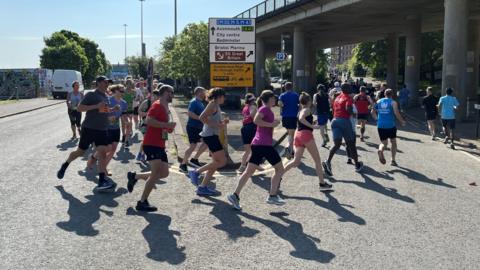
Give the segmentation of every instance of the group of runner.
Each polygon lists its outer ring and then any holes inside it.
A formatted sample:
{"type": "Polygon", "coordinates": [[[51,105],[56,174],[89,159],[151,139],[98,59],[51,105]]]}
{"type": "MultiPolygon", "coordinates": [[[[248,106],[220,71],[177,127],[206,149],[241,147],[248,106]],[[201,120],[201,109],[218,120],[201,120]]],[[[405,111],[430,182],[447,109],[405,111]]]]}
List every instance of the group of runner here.
{"type": "MultiPolygon", "coordinates": [[[[344,142],[348,158],[347,163],[355,165],[355,172],[362,172],[363,164],[358,158],[356,143],[356,125],[360,125],[360,140],[364,142],[366,123],[371,115],[376,120],[380,143],[377,156],[382,164],[387,163],[383,152],[391,142],[391,165],[396,166],[396,119],[404,126],[405,121],[395,100],[393,90],[383,85],[375,101],[368,93],[365,86],[360,87],[358,94],[353,93],[350,84],[337,83],[330,89],[321,84],[317,86],[317,93],[312,97],[307,93],[295,93],[292,83],[286,83],[284,93],[277,98],[272,90],[264,90],[257,99],[251,92],[245,96],[245,104],[242,110],[243,119],[241,133],[245,151],[239,169],[240,175],[236,189],[226,197],[235,209],[241,210],[240,194],[248,181],[266,160],[274,169],[269,194],[266,199],[268,204],[282,205],[286,202],[279,196],[282,176],[291,169],[298,166],[306,150],[314,160],[320,191],[332,190],[333,186],[325,180],[324,173],[333,177],[332,160],[344,142]],[[286,153],[288,160],[284,165],[279,153],[273,147],[273,129],[281,124],[287,130],[288,142],[286,153]],[[326,160],[322,162],[313,134],[314,129],[320,131],[323,148],[330,142],[326,125],[330,119],[333,144],[326,160]],[[272,109],[278,103],[281,109],[281,119],[277,119],[272,109]]],[[[156,83],[151,94],[142,102],[143,96],[130,78],[123,84],[112,85],[108,78],[101,76],[96,79],[97,89],[80,98],[77,88],[68,98],[69,114],[86,112],[86,116],[79,131],[80,139],[77,149],[70,154],[57,173],[57,178],[62,179],[70,163],[82,155],[94,144],[95,149],[89,158],[88,167],[98,162],[98,191],[106,191],[115,187],[115,183],[109,178],[108,165],[115,153],[122,133],[126,148],[131,140],[133,124],[144,132],[139,158],[143,155],[150,166],[151,171],[146,173],[127,172],[127,190],[132,192],[139,179],[146,181],[143,193],[136,206],[139,211],[157,211],[147,200],[158,180],[168,177],[169,171],[166,142],[177,124],[170,119],[169,103],[173,100],[174,87],[156,83]],[[129,115],[141,115],[138,119],[129,115]]],[[[196,188],[196,194],[200,196],[220,196],[220,192],[209,185],[216,171],[227,164],[227,155],[220,138],[221,131],[229,122],[229,118],[222,115],[221,106],[225,101],[225,92],[222,88],[205,89],[198,86],[194,91],[194,97],[189,103],[186,129],[190,145],[183,154],[180,170],[185,173],[196,188]],[[199,162],[199,157],[208,149],[212,161],[204,165],[199,162]]],[[[449,111],[452,106],[458,106],[458,101],[452,97],[450,88],[447,97],[443,97],[438,104],[443,111],[449,111]]],[[[456,124],[450,119],[444,119],[444,126],[450,128],[456,124]]],[[[76,117],[72,123],[72,131],[75,137],[75,127],[79,128],[76,117]]],[[[427,95],[423,104],[430,109],[431,99],[427,95]]]]}

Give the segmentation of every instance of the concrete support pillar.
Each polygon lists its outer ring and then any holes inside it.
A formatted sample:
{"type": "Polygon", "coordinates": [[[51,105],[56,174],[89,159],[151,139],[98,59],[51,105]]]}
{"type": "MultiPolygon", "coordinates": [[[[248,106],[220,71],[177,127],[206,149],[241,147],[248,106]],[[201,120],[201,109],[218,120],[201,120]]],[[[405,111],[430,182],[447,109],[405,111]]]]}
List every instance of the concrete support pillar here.
{"type": "Polygon", "coordinates": [[[444,95],[446,87],[450,87],[454,89],[454,95],[459,99],[460,105],[456,116],[460,119],[466,119],[466,100],[467,94],[465,81],[467,56],[467,23],[468,17],[467,4],[468,0],[445,0],[445,14],[443,60],[442,83],[442,92],[444,95]]]}
{"type": "Polygon", "coordinates": [[[308,90],[313,93],[316,92],[316,86],[317,80],[316,76],[317,60],[317,52],[318,48],[312,44],[309,51],[311,53],[310,54],[309,58],[311,62],[309,70],[310,70],[310,74],[308,86],[309,87],[308,90]]]}
{"type": "Polygon", "coordinates": [[[398,84],[398,59],[399,49],[398,36],[392,33],[388,35],[387,40],[387,83],[388,87],[393,89],[395,92],[399,90],[397,86],[398,84]]]}
{"type": "Polygon", "coordinates": [[[311,41],[309,41],[305,44],[307,44],[306,48],[305,67],[305,77],[303,81],[303,85],[302,89],[298,89],[310,93],[314,84],[315,84],[315,76],[316,58],[316,54],[315,47],[311,41]]]}
{"type": "MultiPolygon", "coordinates": [[[[467,97],[471,100],[476,100],[479,87],[479,80],[480,50],[480,20],[470,20],[468,23],[468,41],[467,62],[466,85],[467,93],[467,97]]],[[[479,99],[476,103],[480,103],[479,99]]]]}
{"type": "Polygon", "coordinates": [[[305,90],[302,88],[306,86],[304,84],[305,72],[305,55],[306,49],[305,34],[303,28],[299,26],[294,27],[293,44],[293,61],[292,76],[294,88],[296,91],[305,90]]]}
{"type": "Polygon", "coordinates": [[[420,76],[421,54],[421,22],[419,16],[409,16],[407,19],[406,51],[405,66],[405,83],[410,91],[410,99],[409,104],[412,105],[418,104],[418,92],[420,85],[420,76]]]}
{"type": "Polygon", "coordinates": [[[265,69],[265,43],[263,38],[257,38],[256,41],[256,54],[255,75],[255,85],[256,95],[258,96],[265,88],[265,79],[266,81],[265,74],[266,74],[265,69]]]}

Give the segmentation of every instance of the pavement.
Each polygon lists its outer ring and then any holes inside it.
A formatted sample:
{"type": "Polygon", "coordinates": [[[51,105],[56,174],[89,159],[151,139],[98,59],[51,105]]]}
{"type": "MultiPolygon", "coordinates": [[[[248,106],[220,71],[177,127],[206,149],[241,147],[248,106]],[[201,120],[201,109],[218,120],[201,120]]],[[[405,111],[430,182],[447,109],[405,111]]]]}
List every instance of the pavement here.
{"type": "MultiPolygon", "coordinates": [[[[214,183],[223,195],[217,198],[198,198],[189,180],[175,169],[178,164],[173,156],[170,177],[161,181],[148,200],[159,208],[157,213],[143,214],[133,209],[145,185],[140,181],[132,194],[126,192],[126,172],[130,170],[142,171],[149,168],[133,160],[139,146],[136,142],[130,150],[120,148],[109,168],[113,173],[112,179],[118,183],[117,191],[109,194],[94,194],[96,178],[93,173],[85,171],[86,158],[73,161],[62,181],[56,179],[55,173],[70,151],[76,148],[77,141],[71,141],[68,116],[63,106],[52,106],[35,111],[0,119],[0,198],[0,227],[0,269],[477,269],[480,264],[480,189],[471,182],[479,183],[480,159],[463,151],[452,150],[440,142],[434,142],[411,123],[399,129],[399,167],[381,165],[377,160],[376,149],[378,142],[376,131],[371,125],[367,127],[368,142],[358,144],[360,158],[367,165],[362,174],[355,173],[352,165],[347,165],[344,150],[333,159],[334,178],[330,179],[336,191],[328,193],[319,192],[312,160],[306,155],[301,165],[286,173],[282,185],[286,205],[281,207],[265,204],[271,171],[253,177],[241,195],[243,212],[235,211],[226,203],[225,195],[233,190],[238,178],[227,174],[218,174],[214,183]]],[[[326,158],[328,150],[320,147],[321,158],[326,158]]],[[[315,133],[316,142],[320,143],[319,133],[315,133]]],[[[171,156],[172,146],[170,140],[168,149],[171,156]]]]}
{"type": "Polygon", "coordinates": [[[3,118],[23,113],[28,112],[47,107],[52,106],[63,103],[65,103],[65,100],[55,100],[44,98],[35,98],[33,99],[24,99],[10,103],[0,105],[0,118],[3,118]]]}

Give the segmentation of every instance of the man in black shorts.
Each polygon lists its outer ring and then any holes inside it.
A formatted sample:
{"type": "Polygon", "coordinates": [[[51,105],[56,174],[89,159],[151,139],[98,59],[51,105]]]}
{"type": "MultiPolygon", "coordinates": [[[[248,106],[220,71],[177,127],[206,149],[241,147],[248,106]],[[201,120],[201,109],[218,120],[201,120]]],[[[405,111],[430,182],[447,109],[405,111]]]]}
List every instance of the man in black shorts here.
{"type": "Polygon", "coordinates": [[[108,106],[108,98],[105,92],[109,85],[109,79],[104,76],[99,76],[96,80],[97,89],[93,92],[87,93],[76,109],[80,112],[86,112],[86,117],[82,124],[80,139],[78,147],[75,151],[71,152],[67,160],[61,166],[57,174],[58,179],[63,179],[65,173],[70,163],[79,157],[83,156],[85,152],[90,146],[91,144],[95,144],[99,166],[99,178],[97,190],[101,191],[111,189],[115,184],[106,179],[106,161],[107,146],[110,142],[108,131],[109,122],[108,117],[111,110],[108,106]]]}
{"type": "Polygon", "coordinates": [[[438,102],[438,98],[433,94],[432,87],[428,87],[426,91],[427,93],[426,97],[422,100],[422,107],[424,108],[427,122],[428,128],[432,137],[432,140],[436,140],[436,122],[438,115],[438,110],[437,106],[438,102]]]}

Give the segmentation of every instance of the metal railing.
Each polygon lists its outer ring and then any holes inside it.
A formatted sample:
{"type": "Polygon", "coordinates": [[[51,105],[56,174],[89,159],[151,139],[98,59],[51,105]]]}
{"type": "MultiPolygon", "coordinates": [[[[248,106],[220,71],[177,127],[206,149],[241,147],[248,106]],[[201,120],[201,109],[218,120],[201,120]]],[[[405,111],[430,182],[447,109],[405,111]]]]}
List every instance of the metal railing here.
{"type": "Polygon", "coordinates": [[[299,2],[305,2],[305,0],[266,0],[255,6],[235,16],[235,18],[246,18],[244,19],[250,18],[252,19],[261,17],[278,10],[299,2]]]}

